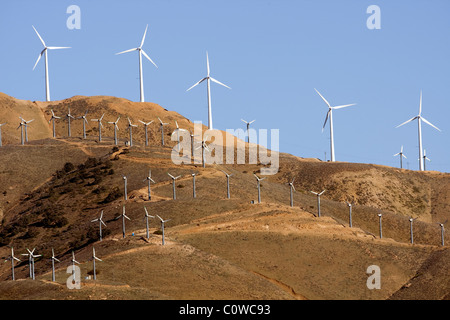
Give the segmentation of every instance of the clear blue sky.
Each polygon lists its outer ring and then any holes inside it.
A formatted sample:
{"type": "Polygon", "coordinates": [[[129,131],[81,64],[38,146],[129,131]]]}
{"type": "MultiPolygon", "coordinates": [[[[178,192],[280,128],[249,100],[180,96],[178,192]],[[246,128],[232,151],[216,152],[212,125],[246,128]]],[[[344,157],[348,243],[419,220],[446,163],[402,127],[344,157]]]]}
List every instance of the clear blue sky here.
{"type": "Polygon", "coordinates": [[[186,89],[206,75],[206,51],[210,52],[211,76],[230,86],[231,90],[212,84],[212,100],[214,127],[220,129],[236,129],[245,126],[239,119],[254,120],[254,129],[280,129],[280,151],[303,157],[329,158],[329,128],[321,131],[327,108],[313,88],[317,88],[333,105],[354,103],[358,105],[334,112],[336,160],[398,166],[400,159],[392,157],[403,145],[406,156],[405,167],[418,169],[417,124],[413,122],[395,130],[395,126],[418,114],[420,90],[423,90],[423,116],[443,131],[439,132],[424,124],[423,129],[424,147],[432,161],[427,164],[427,169],[450,172],[449,127],[450,107],[449,87],[450,83],[450,2],[446,0],[421,1],[307,0],[229,0],[87,1],[35,1],[2,1],[0,5],[0,91],[20,99],[45,101],[43,60],[31,71],[42,47],[31,26],[35,26],[49,46],[72,46],[67,50],[54,50],[49,53],[50,84],[52,101],[79,95],[110,95],[139,101],[138,57],[136,52],[116,56],[115,53],[138,46],[147,23],[149,27],[144,49],[157,65],[157,70],[148,60],[144,61],[144,80],[146,100],[178,112],[192,120],[207,122],[206,88],[203,84],[186,93],[186,89]],[[381,30],[370,30],[366,27],[367,7],[374,4],[381,8],[381,30]],[[81,10],[81,30],[69,30],[66,26],[68,5],[77,4],[81,10]]]}

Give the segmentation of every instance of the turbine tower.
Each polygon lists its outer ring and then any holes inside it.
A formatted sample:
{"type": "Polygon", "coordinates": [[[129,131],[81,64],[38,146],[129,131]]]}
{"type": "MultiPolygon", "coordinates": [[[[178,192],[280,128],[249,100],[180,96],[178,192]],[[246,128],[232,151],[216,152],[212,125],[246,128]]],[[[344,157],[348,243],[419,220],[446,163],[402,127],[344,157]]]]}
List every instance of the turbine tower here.
{"type": "Polygon", "coordinates": [[[186,131],[188,130],[179,128],[177,121],[175,119],[176,129],[173,131],[177,133],[177,146],[178,152],[180,151],[180,147],[179,143],[180,145],[179,132],[182,131],[186,131]]]}
{"type": "Polygon", "coordinates": [[[151,201],[151,182],[155,183],[155,182],[151,177],[151,171],[149,168],[149,173],[147,177],[143,181],[143,182],[148,181],[148,200],[151,201]]]}
{"type": "Polygon", "coordinates": [[[102,260],[96,256],[95,252],[95,248],[93,246],[92,262],[93,260],[93,280],[96,280],[96,260],[102,262],[102,260]]]}
{"type": "Polygon", "coordinates": [[[93,222],[97,222],[98,220],[99,224],[99,241],[102,241],[102,223],[106,228],[106,224],[104,222],[102,218],[103,218],[103,211],[102,209],[100,217],[90,221],[93,222]]]}
{"type": "Polygon", "coordinates": [[[164,231],[165,223],[171,220],[172,219],[163,220],[158,214],[157,216],[160,220],[161,221],[162,235],[162,245],[166,244],[165,243],[165,235],[164,231]]]}
{"type": "Polygon", "coordinates": [[[202,148],[202,165],[204,169],[206,167],[206,163],[205,150],[210,151],[210,150],[207,145],[205,140],[202,140],[201,143],[201,145],[195,149],[197,150],[201,148],[202,148]]]}
{"type": "Polygon", "coordinates": [[[55,125],[55,121],[56,119],[60,119],[60,117],[55,115],[52,109],[51,112],[52,115],[49,121],[49,123],[52,122],[52,126],[53,136],[54,139],[56,136],[55,125]]]}
{"type": "Polygon", "coordinates": [[[33,68],[33,71],[41,58],[43,54],[44,56],[45,54],[45,83],[46,97],[46,101],[50,101],[50,90],[49,86],[48,65],[48,50],[61,49],[66,49],[71,47],[60,47],[46,46],[45,42],[44,41],[37,31],[34,26],[32,26],[34,30],[39,38],[44,48],[39,55],[37,60],[33,68]]]}
{"type": "Polygon", "coordinates": [[[131,221],[131,220],[125,213],[125,205],[123,205],[123,207],[122,214],[118,216],[115,220],[120,219],[118,218],[122,217],[122,224],[123,238],[125,238],[125,231],[126,233],[125,226],[125,219],[127,219],[131,221]]]}
{"type": "Polygon", "coordinates": [[[396,127],[397,128],[404,125],[404,124],[408,123],[417,119],[418,121],[418,131],[419,151],[419,167],[420,171],[424,171],[423,155],[422,146],[422,121],[441,132],[441,130],[435,126],[427,120],[421,115],[422,113],[422,90],[420,93],[419,114],[416,116],[408,120],[401,124],[396,127]]]}
{"type": "Polygon", "coordinates": [[[2,147],[2,138],[1,131],[1,127],[7,123],[2,123],[4,124],[0,124],[0,147],[2,147]]]}
{"type": "Polygon", "coordinates": [[[86,110],[84,115],[77,118],[78,119],[82,119],[83,121],[83,139],[86,139],[86,125],[88,122],[86,118],[88,111],[89,110],[86,110]]]}
{"type": "Polygon", "coordinates": [[[153,121],[153,120],[149,122],[147,122],[147,123],[141,120],[138,121],[140,122],[144,125],[145,133],[145,146],[148,146],[148,127],[153,121]]]}
{"type": "Polygon", "coordinates": [[[144,102],[144,92],[143,81],[142,60],[142,55],[144,55],[157,69],[158,67],[157,66],[145,52],[142,48],[145,38],[147,31],[148,25],[147,25],[143,36],[139,47],[123,51],[116,54],[117,55],[133,51],[138,51],[139,55],[139,68],[140,88],[140,102],[144,102]]]}
{"type": "Polygon", "coordinates": [[[426,151],[424,148],[423,161],[424,171],[426,171],[426,162],[427,160],[431,162],[431,161],[426,155],[426,151]]]}
{"type": "Polygon", "coordinates": [[[211,103],[210,80],[225,87],[229,89],[231,89],[231,88],[215,79],[210,76],[210,70],[208,54],[206,51],[207,65],[207,76],[202,79],[196,83],[188,89],[186,91],[190,90],[199,84],[206,80],[207,82],[207,90],[208,110],[208,129],[212,130],[213,128],[212,118],[211,103]]]}
{"type": "Polygon", "coordinates": [[[196,198],[196,188],[195,179],[196,173],[193,173],[191,174],[193,178],[193,198],[196,198]]]}
{"type": "Polygon", "coordinates": [[[260,178],[254,174],[253,174],[257,180],[258,196],[258,203],[261,203],[261,198],[260,185],[260,181],[264,180],[265,178],[266,177],[260,178]]]}
{"type": "Polygon", "coordinates": [[[108,122],[109,124],[113,124],[114,126],[114,141],[115,145],[118,145],[118,141],[117,130],[119,130],[119,129],[117,124],[120,118],[120,115],[115,122],[108,122]]]}
{"type": "Polygon", "coordinates": [[[320,201],[320,196],[327,190],[324,190],[319,193],[313,191],[309,191],[312,193],[316,195],[317,197],[318,215],[319,218],[321,216],[320,201]]]}
{"type": "Polygon", "coordinates": [[[14,267],[15,269],[14,261],[20,262],[21,260],[14,256],[14,251],[12,246],[11,249],[11,256],[7,259],[11,260],[11,266],[12,276],[12,280],[15,280],[15,276],[14,267]]]}
{"type": "Polygon", "coordinates": [[[401,147],[401,151],[398,153],[393,155],[395,156],[399,155],[400,159],[400,166],[401,170],[403,168],[402,159],[402,158],[406,158],[404,159],[408,158],[404,155],[403,150],[403,144],[401,147]]]}
{"type": "Polygon", "coordinates": [[[96,119],[91,119],[91,121],[95,121],[98,122],[99,139],[99,142],[103,141],[102,140],[101,130],[103,126],[102,121],[103,118],[105,114],[103,112],[103,114],[100,118],[96,119]]]}
{"type": "Polygon", "coordinates": [[[288,183],[290,187],[290,206],[292,207],[294,206],[293,201],[293,193],[295,190],[294,184],[295,176],[290,183],[288,183]]]}
{"type": "Polygon", "coordinates": [[[54,249],[52,247],[52,258],[51,256],[52,264],[52,281],[55,282],[55,261],[59,262],[61,261],[56,258],[54,253],[54,249]]]}
{"type": "Polygon", "coordinates": [[[70,108],[68,108],[68,114],[65,116],[68,122],[68,137],[71,137],[71,119],[76,119],[71,115],[70,110],[70,108]]]}
{"type": "MultiPolygon", "coordinates": [[[[72,266],[72,271],[73,281],[76,282],[77,282],[75,276],[76,272],[75,274],[75,264],[80,264],[77,260],[76,262],[74,251],[72,251],[72,260],[71,258],[72,266]]],[[[78,281],[81,281],[81,279],[78,279],[78,281]]]]}
{"type": "Polygon", "coordinates": [[[352,203],[348,202],[346,202],[348,207],[349,207],[349,226],[351,229],[352,225],[352,203]]]}
{"type": "Polygon", "coordinates": [[[171,174],[167,173],[172,179],[173,191],[173,199],[176,200],[176,196],[175,181],[182,176],[180,175],[176,177],[172,176],[171,174]]]}
{"type": "Polygon", "coordinates": [[[152,218],[156,218],[153,216],[149,215],[149,214],[146,207],[144,207],[145,212],[145,216],[144,218],[146,222],[146,236],[148,240],[149,238],[149,220],[147,219],[152,218]]]}
{"type": "Polygon", "coordinates": [[[121,175],[123,176],[124,184],[124,199],[126,202],[127,198],[127,177],[125,175],[121,175]]]}
{"type": "Polygon", "coordinates": [[[229,178],[234,174],[229,174],[226,172],[222,170],[221,171],[226,175],[227,181],[227,198],[230,199],[230,189],[229,178]]]}
{"type": "Polygon", "coordinates": [[[168,125],[168,123],[163,123],[161,119],[158,116],[158,120],[160,121],[161,139],[162,146],[164,146],[164,125],[168,125]]]}
{"type": "Polygon", "coordinates": [[[129,130],[130,146],[130,147],[133,146],[132,135],[132,129],[133,127],[137,127],[137,125],[132,124],[131,120],[127,117],[128,123],[127,129],[129,130]]]}
{"type": "Polygon", "coordinates": [[[325,121],[322,129],[322,133],[324,129],[328,119],[329,119],[330,127],[330,142],[331,158],[331,162],[334,162],[335,160],[334,140],[333,125],[332,111],[338,109],[344,108],[346,107],[356,105],[354,104],[350,104],[332,107],[328,101],[315,89],[315,90],[327,105],[328,107],[328,111],[326,115],[325,121]]]}
{"type": "Polygon", "coordinates": [[[246,122],[247,134],[247,142],[250,143],[250,138],[249,140],[250,136],[249,131],[250,124],[254,122],[255,121],[257,120],[253,120],[249,122],[245,121],[247,120],[241,119],[241,122],[242,120],[245,124],[246,122]]]}

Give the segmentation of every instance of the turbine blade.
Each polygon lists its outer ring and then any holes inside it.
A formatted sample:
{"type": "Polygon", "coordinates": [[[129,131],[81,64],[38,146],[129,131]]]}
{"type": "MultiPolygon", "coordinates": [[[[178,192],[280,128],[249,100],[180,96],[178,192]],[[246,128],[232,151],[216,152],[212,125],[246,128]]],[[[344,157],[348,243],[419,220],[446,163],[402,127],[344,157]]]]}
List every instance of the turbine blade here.
{"type": "Polygon", "coordinates": [[[141,51],[146,58],[157,68],[159,67],[153,62],[153,61],[146,53],[145,51],[141,49],[141,51]]]}
{"type": "Polygon", "coordinates": [[[327,105],[331,108],[331,106],[327,100],[323,97],[317,89],[314,89],[319,95],[327,105]]]}
{"type": "Polygon", "coordinates": [[[328,119],[330,113],[330,109],[329,109],[326,115],[326,116],[323,126],[322,131],[322,133],[324,129],[328,119]]]}
{"type": "Polygon", "coordinates": [[[439,131],[441,131],[441,130],[432,124],[427,120],[425,118],[421,117],[422,120],[426,123],[439,131]]]}
{"type": "Polygon", "coordinates": [[[209,61],[208,52],[206,52],[207,64],[207,76],[211,75],[210,74],[210,70],[209,61]]]}
{"type": "Polygon", "coordinates": [[[34,70],[41,58],[44,51],[42,51],[39,55],[37,60],[33,68],[33,70],[34,70]]]}
{"type": "Polygon", "coordinates": [[[211,76],[210,79],[211,80],[216,83],[221,85],[229,89],[231,89],[230,87],[213,78],[211,76]]]}
{"type": "Polygon", "coordinates": [[[134,48],[132,49],[126,50],[115,54],[117,55],[133,51],[138,50],[138,48],[134,48]]]}
{"type": "Polygon", "coordinates": [[[144,34],[141,41],[140,47],[141,49],[144,43],[145,38],[147,31],[148,27],[148,23],[147,26],[146,26],[144,34]]]}
{"type": "Polygon", "coordinates": [[[355,103],[353,104],[342,105],[340,106],[332,107],[332,109],[337,109],[344,108],[350,106],[357,105],[355,103]]]}
{"type": "Polygon", "coordinates": [[[44,40],[42,38],[38,32],[35,28],[36,27],[32,26],[34,30],[38,36],[40,40],[44,47],[46,47],[44,40]]]}
{"type": "Polygon", "coordinates": [[[206,77],[202,79],[196,83],[188,89],[187,88],[186,92],[190,90],[196,86],[201,83],[208,78],[206,78],[206,77]]]}
{"type": "Polygon", "coordinates": [[[47,49],[67,49],[72,47],[47,47],[47,49]]]}
{"type": "Polygon", "coordinates": [[[404,125],[405,124],[410,122],[418,118],[416,117],[418,116],[416,116],[412,118],[397,126],[395,127],[397,128],[404,125]]]}

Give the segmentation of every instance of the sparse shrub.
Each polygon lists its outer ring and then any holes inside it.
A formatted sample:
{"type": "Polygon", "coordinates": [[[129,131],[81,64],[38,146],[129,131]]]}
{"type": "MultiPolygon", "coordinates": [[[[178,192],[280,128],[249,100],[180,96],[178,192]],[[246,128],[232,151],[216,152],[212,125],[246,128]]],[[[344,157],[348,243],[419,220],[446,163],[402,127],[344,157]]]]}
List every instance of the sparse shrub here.
{"type": "Polygon", "coordinates": [[[117,187],[114,187],[112,190],[103,201],[103,203],[108,203],[113,201],[123,196],[123,194],[121,190],[117,187]]]}
{"type": "Polygon", "coordinates": [[[90,168],[94,167],[98,165],[98,160],[96,158],[90,157],[85,161],[85,164],[84,164],[86,168],[90,168]]]}
{"type": "Polygon", "coordinates": [[[63,170],[65,170],[63,171],[67,173],[72,171],[76,168],[75,167],[72,163],[68,162],[64,165],[63,170]]]}
{"type": "Polygon", "coordinates": [[[112,153],[118,152],[119,150],[120,149],[116,146],[115,145],[112,149],[112,153]]]}
{"type": "Polygon", "coordinates": [[[113,175],[115,173],[114,169],[110,169],[108,172],[108,175],[113,175]]]}
{"type": "Polygon", "coordinates": [[[39,234],[39,229],[35,227],[29,227],[27,231],[22,237],[24,239],[31,239],[37,237],[39,234]]]}
{"type": "Polygon", "coordinates": [[[182,184],[178,184],[177,187],[178,188],[183,188],[186,186],[182,184]]]}

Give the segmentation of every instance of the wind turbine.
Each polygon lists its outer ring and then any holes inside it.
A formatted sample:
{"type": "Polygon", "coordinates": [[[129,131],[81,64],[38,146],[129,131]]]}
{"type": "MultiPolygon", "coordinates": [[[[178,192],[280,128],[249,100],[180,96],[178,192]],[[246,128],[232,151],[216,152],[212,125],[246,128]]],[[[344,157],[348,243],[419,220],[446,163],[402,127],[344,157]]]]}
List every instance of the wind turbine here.
{"type": "Polygon", "coordinates": [[[147,177],[142,181],[148,181],[148,200],[151,201],[151,182],[155,183],[155,182],[151,177],[151,171],[149,168],[149,173],[147,177]]]}
{"type": "Polygon", "coordinates": [[[61,261],[56,258],[54,253],[54,249],[52,247],[52,258],[51,256],[52,264],[52,281],[55,282],[55,261],[59,262],[61,261]]]}
{"type": "Polygon", "coordinates": [[[145,146],[148,146],[148,127],[153,121],[153,120],[149,122],[147,122],[147,123],[141,120],[138,121],[140,122],[144,125],[145,133],[145,146]]]}
{"type": "Polygon", "coordinates": [[[163,220],[158,214],[157,216],[160,220],[161,221],[162,235],[162,245],[166,244],[165,243],[165,236],[164,229],[165,223],[171,220],[172,219],[163,220]]]}
{"type": "Polygon", "coordinates": [[[294,177],[291,182],[288,183],[288,184],[290,187],[290,206],[292,207],[294,206],[293,201],[293,193],[295,190],[294,183],[295,177],[294,177]]]}
{"type": "Polygon", "coordinates": [[[144,102],[144,91],[143,82],[142,61],[142,55],[144,55],[157,69],[158,67],[157,66],[145,52],[142,48],[145,38],[147,31],[148,25],[147,25],[143,36],[139,47],[127,50],[117,53],[115,54],[117,55],[133,51],[138,51],[139,53],[139,68],[140,88],[140,102],[144,102]]]}
{"type": "Polygon", "coordinates": [[[137,127],[137,125],[132,124],[131,120],[127,117],[128,123],[127,129],[129,130],[130,143],[130,147],[133,146],[132,135],[132,129],[133,127],[137,127]]]}
{"type": "Polygon", "coordinates": [[[329,124],[330,122],[330,142],[331,158],[331,162],[334,162],[335,160],[334,141],[333,124],[332,111],[338,109],[344,108],[346,107],[356,105],[354,104],[350,104],[332,107],[328,101],[315,89],[315,90],[327,105],[328,107],[328,111],[326,115],[325,121],[322,129],[322,133],[324,129],[328,119],[330,119],[329,124]]]}
{"type": "Polygon", "coordinates": [[[97,222],[98,220],[99,224],[99,241],[102,241],[102,223],[106,228],[106,225],[102,218],[103,218],[103,211],[102,209],[100,217],[90,221],[93,222],[97,222]]]}
{"type": "Polygon", "coordinates": [[[400,159],[400,168],[403,168],[402,159],[402,158],[406,158],[404,159],[408,158],[404,155],[403,150],[403,144],[401,147],[401,151],[398,153],[393,155],[395,156],[399,155],[400,159]]]}
{"type": "Polygon", "coordinates": [[[98,122],[99,139],[99,143],[100,142],[102,141],[101,130],[103,126],[102,121],[103,118],[105,114],[103,112],[103,114],[100,118],[96,119],[91,119],[91,121],[95,121],[98,122]]]}
{"type": "Polygon", "coordinates": [[[230,189],[229,178],[234,174],[229,174],[226,172],[222,170],[221,171],[226,175],[227,181],[227,198],[230,199],[230,189]]]}
{"type": "Polygon", "coordinates": [[[127,177],[125,175],[121,175],[123,176],[124,184],[124,199],[126,202],[127,198],[127,177]]]}
{"type": "Polygon", "coordinates": [[[247,140],[248,144],[250,141],[249,137],[250,138],[249,130],[250,124],[254,122],[255,121],[257,120],[253,120],[249,122],[245,121],[247,120],[241,119],[241,122],[242,120],[245,124],[246,122],[247,134],[247,140]]]}
{"type": "Polygon", "coordinates": [[[60,119],[60,117],[55,115],[52,109],[51,112],[52,115],[49,121],[49,123],[52,122],[52,126],[53,136],[54,139],[56,136],[55,125],[55,121],[56,119],[60,119]]]}
{"type": "Polygon", "coordinates": [[[45,81],[46,97],[46,101],[50,101],[49,77],[48,74],[48,50],[61,49],[66,49],[71,47],[60,47],[46,46],[45,42],[44,41],[37,31],[34,26],[32,26],[34,30],[39,38],[44,48],[41,52],[33,68],[33,71],[44,53],[45,57],[45,81]]]}
{"type": "Polygon", "coordinates": [[[34,119],[26,121],[22,117],[18,117],[21,119],[21,122],[18,128],[18,129],[21,128],[21,136],[22,146],[24,143],[24,139],[26,143],[27,141],[28,143],[28,136],[27,129],[29,125],[34,119]],[[24,136],[23,138],[23,134],[24,132],[24,136]]]}
{"type": "Polygon", "coordinates": [[[410,240],[411,244],[414,244],[413,229],[413,221],[417,219],[418,219],[418,217],[414,218],[410,217],[409,219],[410,223],[410,240]]]}
{"type": "Polygon", "coordinates": [[[122,224],[123,238],[125,238],[125,219],[127,219],[131,221],[131,220],[125,213],[125,205],[123,205],[123,207],[122,214],[118,216],[115,220],[120,219],[118,218],[122,217],[122,224]]]}
{"type": "Polygon", "coordinates": [[[7,123],[2,123],[4,124],[0,124],[0,147],[2,147],[2,138],[1,131],[1,127],[7,123]]]}
{"type": "Polygon", "coordinates": [[[191,130],[189,130],[190,134],[191,142],[191,157],[195,156],[194,155],[194,137],[198,136],[200,135],[194,135],[191,130]]]}
{"type": "Polygon", "coordinates": [[[440,226],[441,230],[441,246],[444,246],[445,245],[444,226],[447,222],[449,220],[447,220],[443,223],[436,223],[440,226]]]}
{"type": "Polygon", "coordinates": [[[378,214],[379,220],[379,234],[381,240],[382,238],[382,214],[380,213],[378,214]]]}
{"type": "Polygon", "coordinates": [[[83,121],[83,139],[86,139],[86,125],[88,122],[86,118],[88,111],[89,110],[86,110],[84,115],[77,118],[78,119],[82,119],[83,121]]]}
{"type": "Polygon", "coordinates": [[[164,146],[164,125],[168,125],[168,123],[163,123],[161,119],[158,116],[158,120],[160,121],[161,139],[162,146],[164,146]]]}
{"type": "MultiPolygon", "coordinates": [[[[77,260],[76,262],[74,251],[72,251],[72,260],[71,258],[72,265],[72,269],[73,281],[76,282],[77,282],[75,278],[75,264],[80,264],[77,260]]],[[[81,279],[78,280],[81,281],[81,279]]]]}
{"type": "Polygon", "coordinates": [[[149,238],[149,220],[147,219],[152,218],[156,218],[153,216],[149,215],[149,214],[146,207],[144,206],[145,213],[145,217],[144,218],[146,221],[146,236],[148,240],[149,238]]]}
{"type": "Polygon", "coordinates": [[[24,145],[24,126],[25,126],[23,118],[19,117],[21,120],[21,121],[18,127],[17,128],[17,129],[21,129],[21,145],[24,145]]]}
{"type": "Polygon", "coordinates": [[[200,148],[202,148],[202,165],[204,169],[206,165],[205,150],[210,151],[210,150],[207,145],[205,140],[202,140],[201,143],[201,145],[195,149],[198,150],[200,148]]]}
{"type": "Polygon", "coordinates": [[[348,207],[349,207],[349,226],[351,229],[352,225],[352,203],[348,202],[346,202],[348,207]]]}
{"type": "Polygon", "coordinates": [[[423,161],[424,171],[426,171],[426,160],[430,161],[431,163],[431,161],[426,155],[426,150],[424,149],[423,161]]]}
{"type": "Polygon", "coordinates": [[[31,279],[35,280],[35,273],[34,262],[34,258],[42,256],[40,255],[34,255],[35,247],[31,252],[27,247],[28,254],[21,254],[29,257],[29,261],[30,277],[31,279]]]}
{"type": "Polygon", "coordinates": [[[173,183],[172,181],[173,189],[173,197],[174,201],[176,199],[176,195],[175,182],[177,179],[181,177],[181,175],[180,175],[176,177],[172,176],[171,174],[167,173],[172,179],[173,183]]]}
{"type": "Polygon", "coordinates": [[[20,262],[21,260],[14,256],[14,251],[12,246],[11,249],[11,256],[7,259],[11,260],[11,266],[12,276],[12,280],[15,280],[15,274],[14,270],[15,264],[14,266],[14,261],[16,261],[20,262]]]}
{"type": "Polygon", "coordinates": [[[207,90],[208,110],[208,129],[212,130],[213,128],[212,119],[211,102],[210,81],[212,81],[225,87],[229,89],[231,89],[231,88],[215,79],[210,76],[210,70],[208,54],[206,51],[207,65],[207,76],[202,79],[196,83],[188,89],[186,91],[190,90],[199,84],[206,80],[207,82],[207,90]]]}
{"type": "Polygon", "coordinates": [[[196,173],[193,173],[191,174],[193,178],[193,198],[196,198],[196,188],[195,179],[196,173]]]}
{"type": "Polygon", "coordinates": [[[113,124],[114,126],[114,141],[115,145],[119,145],[118,144],[117,130],[119,130],[119,128],[117,124],[120,118],[120,115],[115,122],[108,122],[109,124],[113,124]]]}
{"type": "Polygon", "coordinates": [[[261,203],[261,199],[260,186],[260,181],[264,180],[265,178],[266,177],[261,178],[259,177],[255,174],[253,174],[257,180],[258,196],[258,203],[261,203]]]}
{"type": "Polygon", "coordinates": [[[318,213],[318,217],[322,216],[321,215],[320,202],[320,196],[327,190],[324,190],[319,193],[313,191],[309,191],[312,193],[316,195],[317,197],[318,213]]]}
{"type": "Polygon", "coordinates": [[[96,256],[95,252],[95,248],[93,246],[92,262],[93,260],[93,280],[96,280],[96,260],[97,260],[101,262],[102,262],[102,260],[96,256]]]}
{"type": "Polygon", "coordinates": [[[416,116],[408,120],[401,124],[396,127],[397,128],[404,125],[405,124],[417,119],[418,121],[418,130],[419,150],[419,167],[420,171],[424,171],[424,167],[422,149],[422,121],[441,132],[441,130],[435,126],[427,120],[421,115],[422,113],[422,90],[420,93],[419,114],[416,116]]]}
{"type": "Polygon", "coordinates": [[[76,119],[71,115],[70,110],[70,108],[68,108],[68,114],[65,116],[68,122],[68,137],[71,137],[71,119],[76,119]]]}

